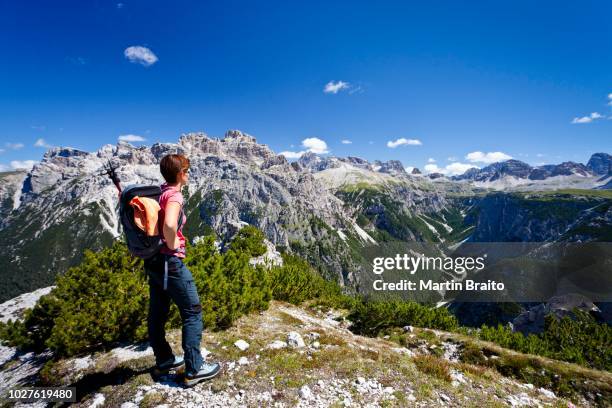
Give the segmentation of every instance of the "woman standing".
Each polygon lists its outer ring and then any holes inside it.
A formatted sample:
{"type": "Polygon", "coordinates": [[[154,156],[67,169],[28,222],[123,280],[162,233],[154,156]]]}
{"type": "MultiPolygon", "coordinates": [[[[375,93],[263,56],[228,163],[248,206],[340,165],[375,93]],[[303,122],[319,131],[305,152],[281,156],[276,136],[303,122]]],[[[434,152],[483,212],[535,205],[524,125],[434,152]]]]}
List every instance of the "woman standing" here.
{"type": "Polygon", "coordinates": [[[181,229],[187,219],[182,211],[183,203],[181,188],[189,183],[189,160],[183,155],[171,154],[163,157],[160,163],[160,170],[166,182],[161,187],[159,222],[163,237],[164,245],[157,255],[145,261],[145,269],[149,278],[150,299],[148,321],[148,329],[149,341],[154,352],[157,370],[162,373],[185,365],[185,384],[190,387],[201,381],[212,378],[220,372],[219,363],[209,364],[204,362],[200,350],[200,346],[203,327],[201,306],[192,274],[183,262],[185,255],[185,238],[181,229]],[[182,321],[182,346],[185,358],[175,357],[165,337],[165,324],[167,320],[171,299],[178,307],[182,321]]]}

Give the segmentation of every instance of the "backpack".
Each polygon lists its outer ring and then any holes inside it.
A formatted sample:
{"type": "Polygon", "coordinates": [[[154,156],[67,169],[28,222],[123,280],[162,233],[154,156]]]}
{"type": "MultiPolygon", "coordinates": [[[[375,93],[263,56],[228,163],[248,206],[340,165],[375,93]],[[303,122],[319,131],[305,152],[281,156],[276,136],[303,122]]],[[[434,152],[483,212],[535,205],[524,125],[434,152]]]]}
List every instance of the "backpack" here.
{"type": "MultiPolygon", "coordinates": [[[[145,232],[136,225],[134,221],[134,212],[133,208],[129,203],[135,196],[146,197],[153,199],[158,200],[162,192],[161,187],[156,185],[131,185],[122,190],[120,199],[119,216],[123,228],[127,243],[128,249],[132,255],[145,259],[151,258],[158,253],[161,248],[165,245],[162,240],[163,236],[160,228],[159,234],[154,236],[147,236],[145,232]]],[[[181,228],[183,219],[183,210],[182,206],[179,215],[177,230],[181,228]]]]}

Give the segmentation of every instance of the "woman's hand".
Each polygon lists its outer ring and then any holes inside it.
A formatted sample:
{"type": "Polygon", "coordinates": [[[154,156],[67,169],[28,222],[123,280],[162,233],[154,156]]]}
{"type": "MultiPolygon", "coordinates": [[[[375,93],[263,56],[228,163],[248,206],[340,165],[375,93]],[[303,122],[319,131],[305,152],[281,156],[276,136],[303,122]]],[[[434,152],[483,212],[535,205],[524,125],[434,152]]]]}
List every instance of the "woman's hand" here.
{"type": "Polygon", "coordinates": [[[169,202],[166,204],[165,211],[163,229],[162,233],[166,242],[167,247],[171,250],[175,250],[179,248],[180,244],[177,233],[178,225],[178,218],[180,211],[180,204],[176,202],[169,202]]]}

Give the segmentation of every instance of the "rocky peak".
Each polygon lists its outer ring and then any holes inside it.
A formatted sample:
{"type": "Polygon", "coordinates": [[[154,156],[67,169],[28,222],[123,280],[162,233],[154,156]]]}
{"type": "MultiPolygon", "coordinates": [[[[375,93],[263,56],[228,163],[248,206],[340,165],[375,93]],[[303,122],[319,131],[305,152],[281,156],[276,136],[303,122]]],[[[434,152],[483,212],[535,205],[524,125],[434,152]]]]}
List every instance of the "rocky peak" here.
{"type": "Polygon", "coordinates": [[[248,134],[244,133],[239,130],[228,130],[225,134],[225,136],[223,140],[234,140],[244,142],[253,143],[257,143],[256,138],[248,134]]]}
{"type": "Polygon", "coordinates": [[[83,151],[70,147],[53,147],[46,152],[43,157],[46,159],[50,159],[56,157],[65,157],[63,158],[85,156],[90,153],[83,151]]]}
{"type": "Polygon", "coordinates": [[[569,161],[568,162],[564,162],[554,167],[551,173],[551,176],[566,175],[566,176],[576,174],[583,176],[587,176],[591,174],[588,168],[584,165],[580,163],[577,163],[569,161]]]}
{"type": "Polygon", "coordinates": [[[305,152],[297,161],[302,168],[310,170],[312,172],[316,172],[325,170],[329,168],[334,168],[339,166],[339,159],[335,157],[322,157],[312,152],[305,152]]]}
{"type": "Polygon", "coordinates": [[[368,169],[372,169],[370,163],[366,160],[365,159],[353,156],[349,156],[344,160],[350,164],[360,168],[368,169]]]}
{"type": "Polygon", "coordinates": [[[412,169],[411,174],[414,175],[421,175],[422,173],[419,168],[416,167],[412,169]]]}
{"type": "Polygon", "coordinates": [[[505,175],[522,179],[528,178],[533,168],[528,164],[518,160],[513,159],[505,161],[494,163],[481,169],[471,168],[462,175],[453,177],[454,179],[459,180],[469,179],[475,181],[494,181],[503,178],[505,175]]]}
{"type": "Polygon", "coordinates": [[[589,169],[594,173],[598,175],[612,175],[612,155],[605,153],[594,153],[591,157],[586,166],[589,169]]]}
{"type": "Polygon", "coordinates": [[[201,146],[210,142],[214,140],[214,139],[209,138],[207,134],[203,132],[192,132],[190,133],[185,133],[180,136],[178,144],[183,147],[187,150],[195,150],[201,148],[201,146]]]}
{"type": "Polygon", "coordinates": [[[193,148],[193,145],[184,142],[181,137],[180,144],[168,143],[156,143],[151,146],[150,150],[156,161],[160,161],[165,155],[170,154],[185,154],[185,148],[193,148]]]}
{"type": "Polygon", "coordinates": [[[378,167],[377,171],[397,176],[398,175],[403,175],[407,174],[402,164],[399,160],[390,160],[386,162],[381,162],[377,160],[374,163],[376,167],[378,167]]]}

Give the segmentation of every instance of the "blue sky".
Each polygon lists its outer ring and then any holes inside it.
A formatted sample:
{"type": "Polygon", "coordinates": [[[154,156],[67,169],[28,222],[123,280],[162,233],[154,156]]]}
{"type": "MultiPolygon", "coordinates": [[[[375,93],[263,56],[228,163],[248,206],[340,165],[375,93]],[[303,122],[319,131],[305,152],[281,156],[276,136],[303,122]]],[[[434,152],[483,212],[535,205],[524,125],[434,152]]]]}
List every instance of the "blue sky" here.
{"type": "Polygon", "coordinates": [[[534,164],[571,160],[585,162],[593,152],[612,150],[612,52],[611,3],[607,2],[356,2],[267,2],[39,1],[5,1],[0,4],[0,169],[8,169],[41,158],[47,146],[69,146],[92,151],[107,143],[116,143],[119,135],[135,135],[147,140],[134,144],[175,141],[182,132],[199,131],[221,137],[227,129],[241,129],[277,151],[312,151],[341,156],[353,155],[372,160],[397,159],[410,166],[456,172],[468,165],[482,166],[495,159],[512,157],[534,164]]]}

